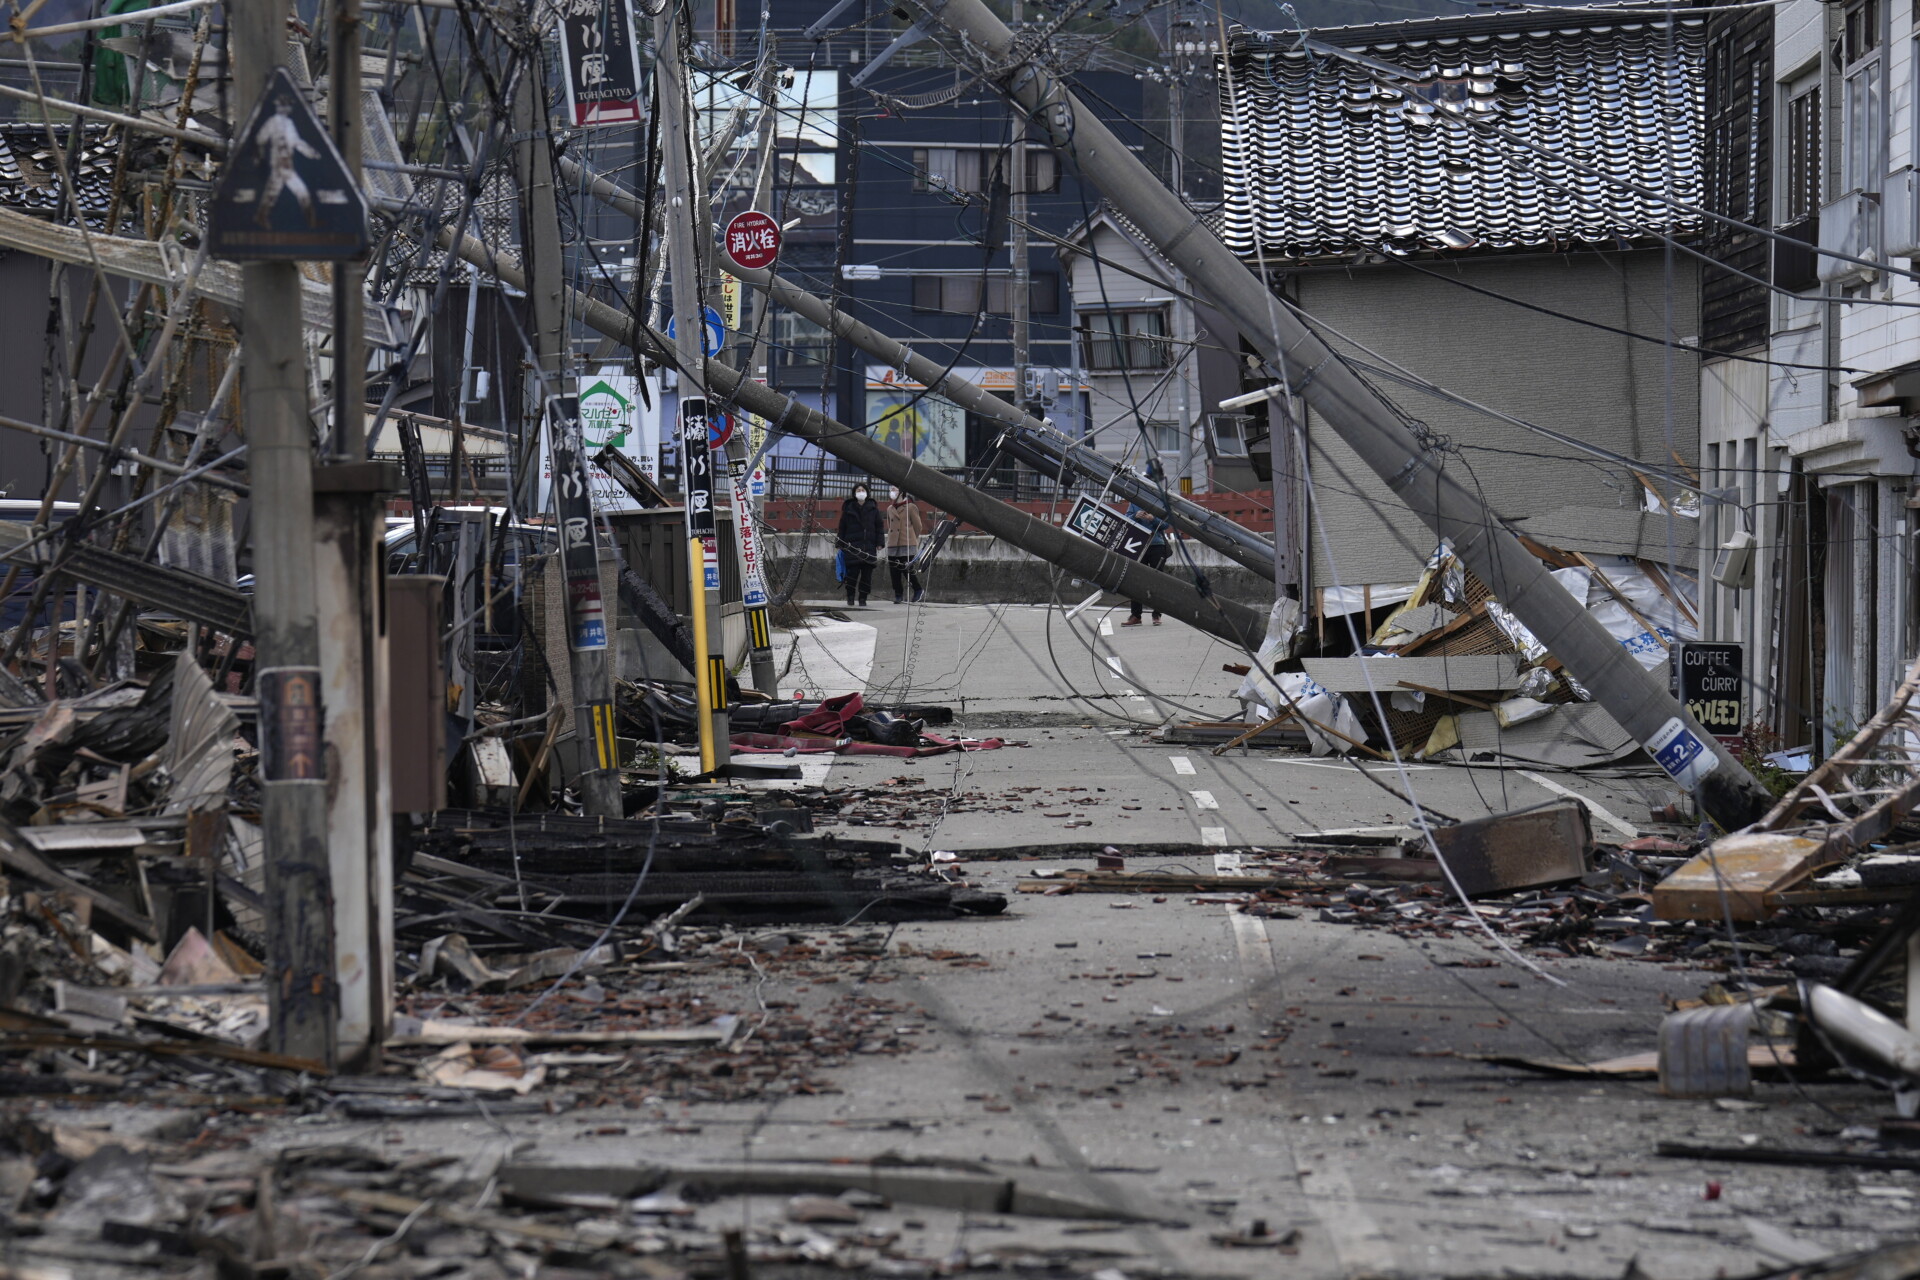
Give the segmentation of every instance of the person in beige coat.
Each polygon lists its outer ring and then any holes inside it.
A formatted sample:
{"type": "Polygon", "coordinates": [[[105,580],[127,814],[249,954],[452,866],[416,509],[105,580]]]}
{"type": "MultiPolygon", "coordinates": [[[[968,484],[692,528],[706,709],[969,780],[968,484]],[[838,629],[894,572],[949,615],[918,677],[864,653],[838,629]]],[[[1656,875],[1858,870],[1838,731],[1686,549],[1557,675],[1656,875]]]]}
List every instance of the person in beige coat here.
{"type": "Polygon", "coordinates": [[[917,603],[924,599],[924,590],[913,568],[924,529],[924,521],[917,503],[895,487],[884,512],[886,554],[893,588],[893,604],[903,603],[903,586],[910,583],[913,591],[912,600],[917,603]]]}

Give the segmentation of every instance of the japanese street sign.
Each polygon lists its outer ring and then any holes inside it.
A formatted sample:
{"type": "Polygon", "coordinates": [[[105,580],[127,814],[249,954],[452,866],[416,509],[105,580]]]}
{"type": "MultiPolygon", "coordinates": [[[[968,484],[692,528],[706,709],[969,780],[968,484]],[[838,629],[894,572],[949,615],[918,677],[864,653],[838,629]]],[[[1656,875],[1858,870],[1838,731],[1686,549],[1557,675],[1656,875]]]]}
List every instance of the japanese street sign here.
{"type": "Polygon", "coordinates": [[[742,601],[746,608],[764,608],[769,602],[760,563],[758,537],[748,495],[748,483],[743,460],[729,468],[733,488],[735,528],[743,566],[742,601]]]}
{"type": "Polygon", "coordinates": [[[742,283],[738,278],[723,271],[721,275],[721,310],[724,327],[730,331],[737,332],[741,329],[742,283]]]}
{"type": "Polygon", "coordinates": [[[771,266],[777,259],[782,239],[780,226],[766,213],[750,210],[734,216],[725,230],[723,248],[729,259],[742,269],[763,269],[771,266]]]}
{"type": "Polygon", "coordinates": [[[282,667],[261,669],[257,674],[259,744],[263,777],[268,782],[325,781],[324,716],[320,688],[320,670],[316,667],[282,667]]]}
{"type": "Polygon", "coordinates": [[[606,650],[608,643],[604,604],[601,592],[591,499],[584,464],[579,397],[554,395],[546,401],[547,423],[553,478],[553,502],[560,538],[563,571],[567,585],[570,646],[573,651],[606,650]]]}
{"type": "Polygon", "coordinates": [[[1701,739],[1686,728],[1684,722],[1677,716],[1670,719],[1645,742],[1646,748],[1663,770],[1689,792],[1714,771],[1718,761],[1701,739]]]}
{"type": "Polygon", "coordinates": [[[720,566],[717,537],[702,537],[703,557],[703,582],[705,591],[717,593],[721,588],[720,566]]]}
{"type": "Polygon", "coordinates": [[[1139,560],[1151,540],[1152,529],[1119,512],[1081,496],[1066,521],[1066,529],[1108,550],[1134,560],[1139,560]]]}
{"type": "MultiPolygon", "coordinates": [[[[657,383],[632,376],[606,372],[579,376],[573,383],[580,401],[581,450],[587,474],[593,510],[598,514],[642,509],[639,503],[594,459],[606,448],[625,456],[650,480],[658,484],[661,472],[661,421],[657,383]]],[[[543,510],[551,507],[552,458],[551,441],[543,441],[535,507],[543,510]]]]}
{"type": "Polygon", "coordinates": [[[1744,646],[1737,643],[1707,643],[1679,642],[1672,646],[1671,655],[1676,667],[1676,694],[1702,728],[1728,744],[1738,743],[1745,725],[1744,668],[1744,646]]]}
{"type": "Polygon", "coordinates": [[[631,8],[627,0],[561,0],[558,7],[569,117],[576,128],[635,123],[646,118],[639,64],[639,44],[631,8]]]}
{"type": "MultiPolygon", "coordinates": [[[[702,337],[702,351],[705,356],[710,357],[717,355],[723,348],[725,340],[725,329],[722,316],[715,308],[709,306],[704,309],[704,327],[702,337]]],[[[677,318],[669,317],[667,331],[667,335],[670,340],[677,336],[677,318]]]]}
{"type": "Polygon", "coordinates": [[[214,192],[208,216],[209,254],[214,258],[232,260],[348,260],[363,257],[369,248],[368,204],[325,128],[286,69],[275,67],[260,98],[236,137],[214,192]]]}
{"type": "Polygon", "coordinates": [[[709,447],[715,449],[723,448],[732,438],[735,427],[735,419],[733,413],[723,412],[709,417],[709,447]]]}
{"type": "Polygon", "coordinates": [[[682,463],[688,537],[707,537],[715,534],[714,491],[706,398],[689,397],[681,400],[679,442],[682,463]]]}

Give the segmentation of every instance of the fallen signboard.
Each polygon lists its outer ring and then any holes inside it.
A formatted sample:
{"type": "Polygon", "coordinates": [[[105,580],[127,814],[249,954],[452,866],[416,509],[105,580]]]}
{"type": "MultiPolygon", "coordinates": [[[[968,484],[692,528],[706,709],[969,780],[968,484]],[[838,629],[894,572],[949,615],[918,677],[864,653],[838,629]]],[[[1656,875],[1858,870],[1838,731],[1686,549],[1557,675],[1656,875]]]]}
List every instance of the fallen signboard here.
{"type": "Polygon", "coordinates": [[[1064,524],[1068,530],[1108,550],[1134,560],[1140,559],[1154,534],[1150,528],[1111,508],[1081,495],[1064,524]]]}

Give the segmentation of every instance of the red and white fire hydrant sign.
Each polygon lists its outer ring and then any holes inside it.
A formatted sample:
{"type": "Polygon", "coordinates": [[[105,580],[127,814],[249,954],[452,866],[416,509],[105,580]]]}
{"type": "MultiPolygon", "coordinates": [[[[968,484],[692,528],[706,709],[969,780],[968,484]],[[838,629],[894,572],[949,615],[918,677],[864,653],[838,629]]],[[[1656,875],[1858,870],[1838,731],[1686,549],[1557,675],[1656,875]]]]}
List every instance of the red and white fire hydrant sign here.
{"type": "Polygon", "coordinates": [[[724,251],[732,262],[742,269],[755,270],[770,267],[777,258],[781,241],[781,228],[767,213],[749,210],[733,217],[725,228],[724,251]]]}

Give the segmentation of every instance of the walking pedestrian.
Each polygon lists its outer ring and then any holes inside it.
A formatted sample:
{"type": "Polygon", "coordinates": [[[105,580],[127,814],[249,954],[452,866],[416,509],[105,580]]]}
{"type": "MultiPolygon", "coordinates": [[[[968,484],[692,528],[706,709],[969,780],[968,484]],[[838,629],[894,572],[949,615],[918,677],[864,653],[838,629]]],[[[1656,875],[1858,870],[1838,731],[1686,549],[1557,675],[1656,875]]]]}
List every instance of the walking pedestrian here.
{"type": "Polygon", "coordinates": [[[924,529],[924,521],[917,503],[896,487],[891,490],[891,499],[885,510],[885,544],[891,580],[894,604],[903,604],[903,588],[910,583],[913,603],[924,600],[924,590],[913,568],[924,529]]]}
{"type": "MultiPolygon", "coordinates": [[[[1166,521],[1152,515],[1137,505],[1130,503],[1126,515],[1148,526],[1151,532],[1148,544],[1141,557],[1141,563],[1148,568],[1158,568],[1165,564],[1172,555],[1171,537],[1173,533],[1166,521]]],[[[1122,622],[1122,626],[1142,626],[1143,603],[1133,599],[1128,619],[1122,622]]],[[[1153,626],[1162,625],[1162,613],[1157,607],[1152,612],[1153,626]]]]}
{"type": "Polygon", "coordinates": [[[849,607],[867,605],[873,574],[884,539],[883,517],[865,482],[859,482],[843,505],[838,531],[838,542],[845,561],[847,603],[849,607]]]}

